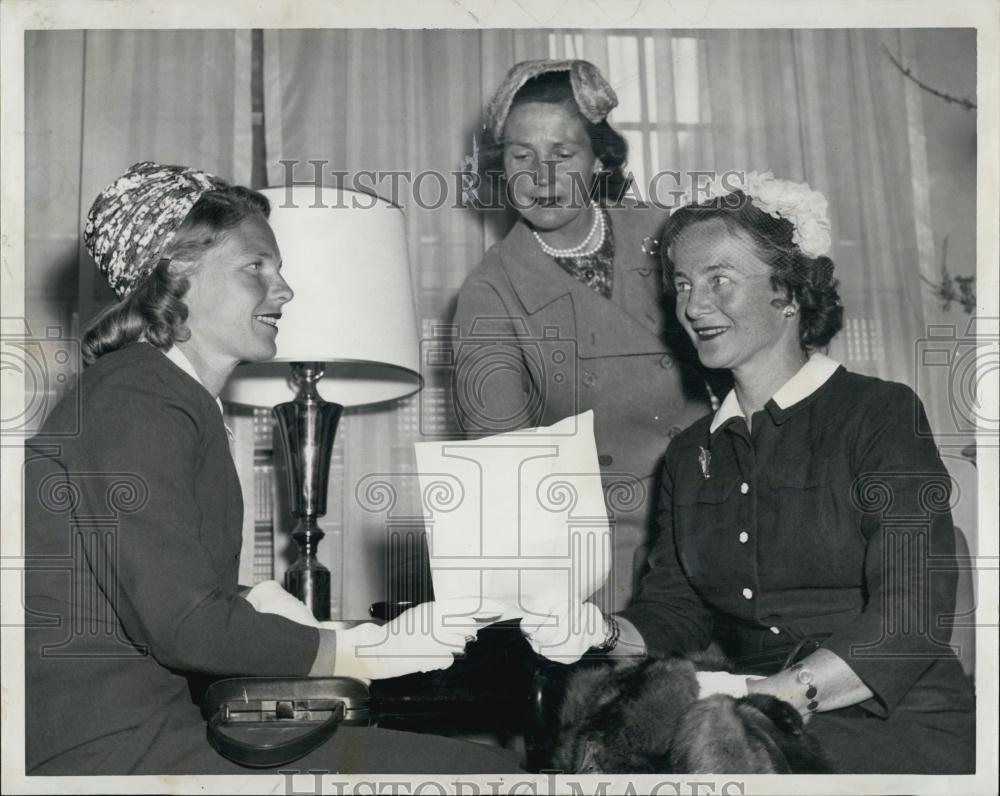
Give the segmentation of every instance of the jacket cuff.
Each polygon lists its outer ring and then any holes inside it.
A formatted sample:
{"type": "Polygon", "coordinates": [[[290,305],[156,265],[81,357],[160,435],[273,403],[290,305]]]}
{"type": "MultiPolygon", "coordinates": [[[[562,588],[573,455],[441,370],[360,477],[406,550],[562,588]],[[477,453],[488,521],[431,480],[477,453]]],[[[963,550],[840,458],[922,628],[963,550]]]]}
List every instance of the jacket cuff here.
{"type": "Polygon", "coordinates": [[[634,605],[616,614],[631,623],[639,633],[645,643],[647,654],[662,656],[676,654],[683,654],[700,651],[707,647],[711,639],[709,630],[693,622],[683,627],[676,626],[669,616],[665,616],[654,610],[644,609],[643,605],[634,605]]]}
{"type": "Polygon", "coordinates": [[[881,618],[875,617],[875,621],[863,619],[853,626],[850,633],[842,632],[831,636],[822,646],[840,657],[873,693],[875,697],[859,704],[867,711],[881,717],[889,716],[916,682],[937,658],[941,657],[946,651],[939,648],[929,639],[927,644],[914,644],[913,638],[884,636],[881,618]]]}

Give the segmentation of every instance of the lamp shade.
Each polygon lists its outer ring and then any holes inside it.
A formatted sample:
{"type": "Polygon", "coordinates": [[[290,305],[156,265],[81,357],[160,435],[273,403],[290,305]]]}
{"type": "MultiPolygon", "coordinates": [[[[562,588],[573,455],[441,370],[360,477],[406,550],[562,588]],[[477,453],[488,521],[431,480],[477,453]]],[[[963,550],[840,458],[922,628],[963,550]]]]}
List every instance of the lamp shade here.
{"type": "Polygon", "coordinates": [[[277,338],[277,356],[268,362],[240,364],[234,371],[221,398],[235,403],[268,406],[294,399],[296,392],[288,362],[328,362],[319,390],[324,399],[347,407],[398,399],[421,389],[417,319],[407,251],[404,217],[400,208],[374,196],[342,189],[308,185],[263,189],[271,204],[270,222],[283,259],[282,274],[295,293],[294,299],[283,307],[277,338]]]}

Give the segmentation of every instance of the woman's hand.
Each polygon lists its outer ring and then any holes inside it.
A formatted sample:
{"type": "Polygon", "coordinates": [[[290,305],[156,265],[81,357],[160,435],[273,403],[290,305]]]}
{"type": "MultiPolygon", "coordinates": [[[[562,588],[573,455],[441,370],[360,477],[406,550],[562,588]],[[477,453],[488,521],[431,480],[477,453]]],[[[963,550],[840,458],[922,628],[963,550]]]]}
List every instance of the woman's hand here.
{"type": "Polygon", "coordinates": [[[758,676],[737,675],[722,671],[698,671],[695,676],[699,686],[699,700],[715,694],[723,694],[738,698],[748,695],[749,681],[765,679],[758,676]]]}
{"type": "Polygon", "coordinates": [[[575,601],[561,601],[543,612],[522,617],[521,629],[533,650],[538,654],[551,660],[568,664],[576,662],[591,648],[603,644],[608,636],[608,628],[604,615],[594,603],[575,601]]]}
{"type": "Polygon", "coordinates": [[[336,660],[333,675],[348,676],[368,681],[448,668],[469,642],[475,640],[478,631],[504,612],[503,605],[478,598],[460,598],[420,604],[407,610],[385,625],[366,623],[344,630],[336,630],[336,660]]]}
{"type": "Polygon", "coordinates": [[[874,694],[842,658],[830,650],[820,648],[798,663],[767,678],[751,683],[750,691],[764,693],[782,699],[795,707],[807,721],[814,712],[833,710],[854,705],[872,698],[874,694]]]}
{"type": "Polygon", "coordinates": [[[319,626],[319,623],[306,605],[288,592],[276,580],[268,580],[256,585],[246,594],[245,599],[260,613],[276,614],[301,624],[319,626]]]}

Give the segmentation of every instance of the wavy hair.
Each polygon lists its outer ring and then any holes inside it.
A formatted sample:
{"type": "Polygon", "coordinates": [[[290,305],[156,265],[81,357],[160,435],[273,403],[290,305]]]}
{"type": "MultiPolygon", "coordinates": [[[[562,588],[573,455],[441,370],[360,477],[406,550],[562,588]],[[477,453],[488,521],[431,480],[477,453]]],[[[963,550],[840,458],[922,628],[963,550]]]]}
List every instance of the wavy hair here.
{"type": "Polygon", "coordinates": [[[669,256],[670,247],[687,228],[694,224],[719,218],[730,232],[745,231],[754,242],[759,257],[772,268],[771,283],[774,290],[784,292],[786,303],[796,303],[799,308],[799,343],[806,352],[825,348],[843,325],[843,308],[834,277],[834,263],[828,256],[808,257],[793,241],[794,227],[788,219],[776,218],[756,207],[742,191],[737,190],[723,198],[685,206],[674,213],[665,226],[660,249],[665,289],[674,295],[674,265],[669,256]]]}
{"type": "Polygon", "coordinates": [[[223,184],[220,188],[203,194],[193,206],[151,272],[130,294],[104,308],[90,324],[83,337],[82,352],[84,361],[88,366],[105,354],[110,353],[142,339],[161,349],[169,349],[174,343],[189,340],[190,332],[185,325],[188,309],[182,300],[189,286],[188,277],[173,267],[174,262],[196,264],[203,255],[246,219],[257,215],[267,218],[270,212],[270,204],[265,196],[248,188],[223,184]]]}

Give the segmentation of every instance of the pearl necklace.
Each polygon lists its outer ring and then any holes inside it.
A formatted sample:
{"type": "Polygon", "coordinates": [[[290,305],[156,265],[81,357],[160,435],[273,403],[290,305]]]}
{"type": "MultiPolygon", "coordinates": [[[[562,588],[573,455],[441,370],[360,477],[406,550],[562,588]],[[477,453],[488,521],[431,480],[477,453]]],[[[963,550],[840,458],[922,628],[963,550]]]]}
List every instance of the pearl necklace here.
{"type": "Polygon", "coordinates": [[[554,258],[574,258],[590,256],[600,250],[604,243],[606,232],[606,228],[603,211],[595,207],[593,223],[588,234],[581,243],[571,248],[561,249],[553,247],[546,243],[536,231],[531,231],[544,253],[554,258]],[[592,246],[588,250],[588,246],[597,234],[597,238],[592,246]]]}

